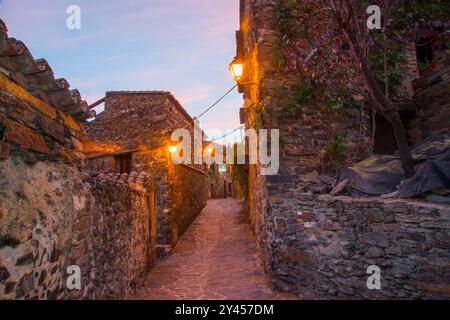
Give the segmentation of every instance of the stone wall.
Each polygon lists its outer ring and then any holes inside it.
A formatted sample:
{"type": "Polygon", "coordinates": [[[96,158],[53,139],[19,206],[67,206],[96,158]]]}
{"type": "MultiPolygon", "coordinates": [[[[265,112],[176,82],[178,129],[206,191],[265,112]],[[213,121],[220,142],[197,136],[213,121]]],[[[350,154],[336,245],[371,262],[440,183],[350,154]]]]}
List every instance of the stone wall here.
{"type": "Polygon", "coordinates": [[[221,175],[217,173],[213,174],[209,176],[209,181],[210,197],[213,199],[222,199],[227,197],[227,192],[225,188],[225,184],[227,183],[227,180],[225,175],[221,175]]]}
{"type": "MultiPolygon", "coordinates": [[[[166,147],[173,129],[181,128],[190,123],[192,119],[173,96],[169,92],[157,91],[114,91],[112,92],[107,92],[105,98],[105,110],[97,116],[95,120],[89,123],[88,128],[88,133],[91,140],[100,143],[105,142],[118,145],[117,151],[136,148],[141,145],[151,149],[166,147]]],[[[138,170],[143,168],[135,168],[138,170]]]]}
{"type": "Polygon", "coordinates": [[[206,173],[194,167],[183,165],[177,165],[171,167],[170,182],[170,191],[169,189],[171,205],[170,219],[172,223],[173,235],[175,239],[174,243],[178,242],[178,239],[186,230],[195,219],[206,206],[206,202],[208,198],[208,179],[206,173]]]}
{"type": "Polygon", "coordinates": [[[156,250],[154,246],[155,242],[151,235],[151,219],[152,211],[150,199],[153,194],[151,188],[152,180],[151,176],[144,173],[138,175],[134,173],[114,176],[103,175],[88,178],[86,188],[91,191],[86,198],[78,197],[77,224],[74,228],[71,259],[73,263],[81,267],[83,278],[82,291],[70,293],[71,297],[87,299],[121,299],[131,294],[142,284],[156,250]]]}
{"type": "MultiPolygon", "coordinates": [[[[328,192],[320,184],[315,184],[313,180],[328,179],[317,173],[335,173],[324,150],[338,132],[346,131],[347,154],[340,165],[348,165],[367,156],[371,132],[371,120],[367,108],[337,115],[326,111],[315,102],[304,106],[302,110],[288,118],[280,118],[279,113],[282,102],[276,92],[279,86],[291,86],[293,82],[292,76],[273,63],[273,49],[279,36],[274,23],[276,0],[241,0],[241,28],[237,35],[238,48],[237,57],[245,64],[244,83],[238,87],[244,95],[245,106],[244,111],[246,128],[275,128],[280,130],[280,173],[272,176],[261,176],[259,165],[249,165],[249,192],[248,199],[250,219],[255,231],[266,270],[276,287],[313,298],[449,298],[449,263],[448,248],[449,208],[430,204],[377,199],[339,198],[319,194],[328,192]],[[380,266],[382,271],[382,290],[368,290],[366,284],[368,276],[367,269],[371,264],[380,266]]],[[[430,79],[440,79],[432,90],[432,103],[423,98],[422,108],[423,115],[428,104],[443,120],[424,120],[425,125],[434,123],[433,130],[444,125],[447,100],[446,78],[444,74],[430,79]]],[[[409,87],[406,97],[412,95],[409,87]]]]}
{"type": "Polygon", "coordinates": [[[293,191],[290,198],[273,196],[269,199],[271,204],[268,239],[271,245],[265,248],[272,258],[269,270],[275,285],[279,288],[316,298],[389,299],[448,299],[450,295],[450,272],[449,247],[450,207],[432,204],[399,200],[386,200],[374,198],[358,199],[347,197],[318,196],[293,191]],[[368,277],[367,268],[374,264],[381,268],[381,290],[369,290],[366,285],[368,277]]]}
{"type": "Polygon", "coordinates": [[[86,174],[81,174],[78,168],[59,163],[43,162],[29,165],[21,157],[15,157],[0,162],[1,199],[0,244],[0,299],[120,299],[132,292],[142,281],[154,255],[154,242],[150,237],[150,212],[148,190],[134,180],[122,176],[120,181],[105,177],[85,179],[86,174]],[[81,268],[82,290],[69,291],[66,286],[67,268],[73,264],[81,268]]]}
{"type": "Polygon", "coordinates": [[[0,162],[0,299],[53,299],[64,298],[64,292],[67,267],[73,264],[72,257],[72,240],[74,236],[73,229],[77,227],[76,216],[77,199],[86,196],[80,176],[80,172],[76,167],[65,164],[41,161],[30,165],[24,157],[14,156],[0,162]]]}
{"type": "MultiPolygon", "coordinates": [[[[283,108],[283,97],[277,93],[281,87],[291,88],[295,83],[295,78],[274,63],[273,56],[274,47],[280,35],[275,25],[276,1],[268,0],[251,1],[243,0],[241,4],[241,28],[238,34],[238,46],[237,55],[245,64],[246,72],[243,81],[253,83],[249,85],[241,85],[240,89],[244,94],[245,107],[243,111],[247,128],[272,128],[280,130],[280,167],[279,174],[270,178],[273,184],[279,184],[288,189],[302,183],[305,175],[313,171],[335,174],[335,167],[326,152],[327,146],[335,141],[337,134],[346,133],[347,137],[345,144],[347,149],[342,160],[342,164],[348,164],[362,159],[367,152],[369,146],[371,126],[368,108],[346,112],[333,112],[314,102],[304,105],[299,112],[288,117],[281,116],[280,112],[283,108]]],[[[271,186],[266,184],[266,179],[259,174],[259,166],[250,165],[250,177],[249,200],[251,220],[256,223],[267,207],[265,194],[270,190],[271,186]]],[[[259,233],[261,226],[254,229],[259,233]]]]}
{"type": "Polygon", "coordinates": [[[13,299],[52,299],[64,297],[63,291],[65,286],[64,279],[66,268],[71,262],[71,252],[72,230],[76,224],[74,197],[83,193],[80,169],[83,159],[83,145],[87,137],[83,130],[84,121],[89,115],[86,102],[82,101],[77,90],[69,90],[69,83],[64,79],[55,79],[52,69],[44,59],[35,60],[25,45],[20,41],[8,37],[6,27],[0,19],[0,298],[13,299]]]}
{"type": "Polygon", "coordinates": [[[18,40],[8,37],[4,23],[0,19],[0,299],[39,299],[122,298],[140,283],[147,268],[154,256],[155,235],[154,224],[148,221],[154,214],[152,195],[153,189],[152,178],[145,174],[114,177],[92,177],[83,171],[86,147],[88,140],[85,131],[86,119],[92,116],[86,102],[81,100],[80,93],[75,89],[70,91],[68,82],[64,79],[55,79],[52,69],[44,59],[35,60],[24,44],[18,40]],[[67,267],[78,265],[82,273],[82,290],[68,291],[67,286],[67,267]]]}
{"type": "Polygon", "coordinates": [[[416,102],[419,110],[418,115],[418,123],[421,130],[421,137],[425,138],[433,134],[450,132],[450,66],[447,61],[447,65],[441,69],[433,72],[418,79],[414,82],[416,102]]]}
{"type": "MultiPolygon", "coordinates": [[[[115,172],[114,165],[114,155],[129,152],[131,156],[131,171],[149,171],[154,175],[156,184],[157,229],[157,238],[158,246],[166,251],[176,244],[179,235],[186,227],[186,222],[197,216],[206,204],[207,194],[202,191],[207,187],[202,174],[197,174],[197,179],[193,178],[193,173],[185,168],[178,168],[174,171],[168,147],[171,143],[170,136],[175,129],[186,127],[192,133],[193,120],[180,104],[169,92],[153,91],[133,92],[120,91],[106,93],[105,111],[97,116],[88,126],[88,134],[92,142],[88,147],[89,160],[88,165],[90,169],[102,172],[115,172]],[[195,198],[199,198],[197,202],[193,202],[195,198]],[[190,182],[190,188],[187,187],[190,182]]],[[[203,170],[203,166],[196,165],[196,169],[203,170]]]]}

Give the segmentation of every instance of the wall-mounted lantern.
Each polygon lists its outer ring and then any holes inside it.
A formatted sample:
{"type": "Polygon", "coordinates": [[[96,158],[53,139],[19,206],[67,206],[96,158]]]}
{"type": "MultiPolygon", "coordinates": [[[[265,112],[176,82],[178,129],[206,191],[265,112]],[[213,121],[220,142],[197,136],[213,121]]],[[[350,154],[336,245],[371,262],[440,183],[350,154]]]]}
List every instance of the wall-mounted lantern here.
{"type": "Polygon", "coordinates": [[[244,76],[245,66],[244,62],[236,57],[235,57],[231,63],[230,62],[229,68],[234,80],[236,81],[238,85],[240,90],[239,92],[243,92],[243,86],[245,85],[249,85],[256,84],[253,82],[243,82],[244,76]]]}
{"type": "Polygon", "coordinates": [[[235,57],[231,63],[230,64],[229,68],[234,80],[239,83],[242,79],[243,74],[244,70],[244,64],[235,57]]]}

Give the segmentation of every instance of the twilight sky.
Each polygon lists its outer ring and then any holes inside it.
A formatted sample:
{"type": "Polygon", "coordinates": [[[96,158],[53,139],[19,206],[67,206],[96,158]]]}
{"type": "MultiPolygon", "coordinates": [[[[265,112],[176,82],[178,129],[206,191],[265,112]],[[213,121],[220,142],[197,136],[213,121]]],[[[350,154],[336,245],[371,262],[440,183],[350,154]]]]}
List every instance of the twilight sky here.
{"type": "MultiPolygon", "coordinates": [[[[7,24],[9,35],[23,41],[36,58],[44,57],[54,70],[56,78],[65,77],[73,88],[78,88],[83,98],[92,103],[103,97],[106,91],[117,90],[158,90],[171,91],[192,116],[196,116],[234,85],[227,66],[235,54],[235,32],[239,27],[239,0],[80,0],[0,0],[0,16],[7,24]],[[71,4],[81,7],[81,30],[70,30],[66,28],[67,8],[71,4]]],[[[211,137],[218,137],[239,126],[239,109],[243,102],[236,90],[202,119],[202,125],[211,137]],[[212,127],[222,131],[213,133],[212,127]]]]}

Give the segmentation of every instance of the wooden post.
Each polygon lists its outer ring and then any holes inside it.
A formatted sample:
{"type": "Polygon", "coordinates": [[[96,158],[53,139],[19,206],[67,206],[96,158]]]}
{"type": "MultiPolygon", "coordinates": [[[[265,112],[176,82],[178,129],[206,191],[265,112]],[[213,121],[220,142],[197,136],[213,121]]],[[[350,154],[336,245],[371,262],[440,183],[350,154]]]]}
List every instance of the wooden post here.
{"type": "Polygon", "coordinates": [[[155,184],[153,179],[150,190],[147,195],[147,201],[149,216],[150,227],[149,242],[149,267],[153,267],[156,263],[157,252],[156,251],[157,245],[156,241],[157,227],[157,218],[156,203],[156,199],[155,184]]]}

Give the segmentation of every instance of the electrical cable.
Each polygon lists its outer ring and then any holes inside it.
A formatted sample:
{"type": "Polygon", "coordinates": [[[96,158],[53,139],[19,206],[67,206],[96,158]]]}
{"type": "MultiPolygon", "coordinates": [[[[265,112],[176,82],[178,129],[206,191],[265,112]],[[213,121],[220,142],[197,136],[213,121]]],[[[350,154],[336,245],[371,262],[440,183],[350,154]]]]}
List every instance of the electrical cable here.
{"type": "Polygon", "coordinates": [[[220,140],[229,136],[235,132],[239,130],[240,130],[246,126],[243,125],[233,130],[227,134],[221,137],[211,140],[210,142],[214,142],[220,140]]]}
{"type": "MultiPolygon", "coordinates": [[[[235,84],[232,88],[227,91],[226,93],[210,106],[203,112],[199,115],[193,118],[194,122],[203,116],[218,104],[229,94],[237,87],[237,84],[235,84]]],[[[182,128],[185,128],[190,125],[187,125],[182,128]]]]}

